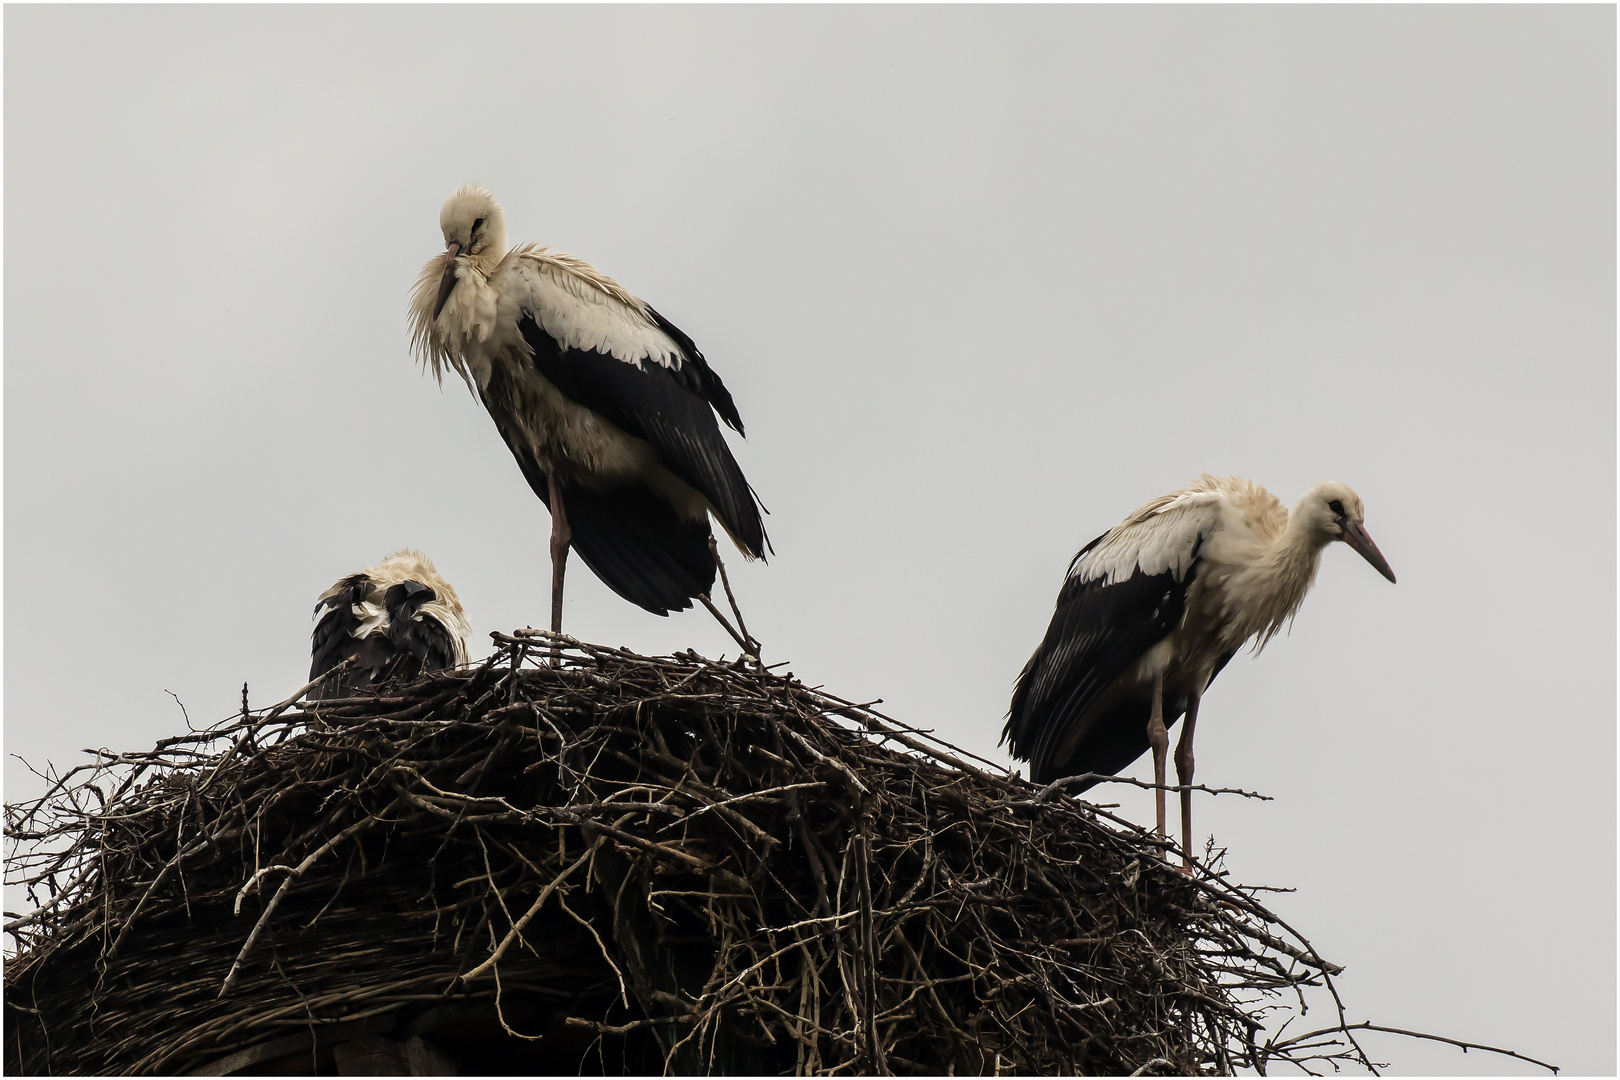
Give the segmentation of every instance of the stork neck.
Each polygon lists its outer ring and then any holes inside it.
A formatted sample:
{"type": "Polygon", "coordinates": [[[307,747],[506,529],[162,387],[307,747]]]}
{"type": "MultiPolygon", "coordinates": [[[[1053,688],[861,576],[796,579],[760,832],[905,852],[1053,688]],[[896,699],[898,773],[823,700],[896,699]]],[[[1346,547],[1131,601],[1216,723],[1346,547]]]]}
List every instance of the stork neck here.
{"type": "Polygon", "coordinates": [[[1298,609],[1316,576],[1322,550],[1328,540],[1296,515],[1290,515],[1289,523],[1283,532],[1247,570],[1239,572],[1233,584],[1239,594],[1247,597],[1246,618],[1237,621],[1243,625],[1232,625],[1240,635],[1238,642],[1258,633],[1257,649],[1284,627],[1298,609]]]}
{"type": "Polygon", "coordinates": [[[478,253],[463,256],[463,265],[487,282],[505,259],[508,253],[504,245],[498,246],[491,244],[478,253]]]}
{"type": "MultiPolygon", "coordinates": [[[[491,280],[491,271],[497,268],[504,255],[496,253],[461,258],[455,285],[435,319],[432,315],[432,300],[438,273],[424,273],[413,302],[413,315],[417,324],[418,347],[432,365],[437,376],[448,367],[475,385],[480,392],[488,388],[490,377],[490,362],[486,346],[499,328],[499,295],[491,280]]],[[[429,269],[444,265],[441,261],[429,264],[429,269]]]]}
{"type": "Polygon", "coordinates": [[[1266,562],[1271,573],[1298,590],[1300,597],[1310,587],[1319,566],[1321,553],[1331,538],[1308,525],[1304,516],[1296,511],[1290,517],[1282,536],[1272,545],[1266,562]]]}

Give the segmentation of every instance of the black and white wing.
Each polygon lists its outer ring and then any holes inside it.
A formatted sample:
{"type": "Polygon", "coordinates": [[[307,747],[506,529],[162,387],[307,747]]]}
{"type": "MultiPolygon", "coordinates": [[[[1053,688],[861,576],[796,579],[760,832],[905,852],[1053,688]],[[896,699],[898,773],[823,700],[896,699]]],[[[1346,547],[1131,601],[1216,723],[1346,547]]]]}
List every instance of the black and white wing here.
{"type": "Polygon", "coordinates": [[[1015,756],[1031,762],[1031,779],[1041,784],[1081,772],[1107,770],[1127,764],[1141,751],[1136,750],[1119,763],[1099,723],[1108,713],[1116,680],[1181,623],[1188,590],[1196,576],[1199,549],[1219,517],[1219,494],[1190,491],[1154,502],[1084,547],[1074,558],[1044,639],[1025,666],[1017,682],[1003,736],[1015,756]]]}
{"type": "Polygon", "coordinates": [[[716,415],[741,435],[745,429],[729,392],[690,338],[656,311],[579,261],[536,252],[518,260],[513,272],[521,283],[522,312],[518,324],[538,371],[565,395],[654,447],[664,467],[705,497],[746,556],[757,559],[765,553],[766,539],[758,505],[720,430],[716,415]]]}
{"type": "MultiPolygon", "coordinates": [[[[757,503],[720,430],[716,414],[741,434],[743,426],[729,392],[688,337],[651,308],[582,261],[530,247],[518,256],[502,287],[502,303],[515,305],[512,314],[530,355],[526,361],[566,397],[652,448],[661,467],[706,501],[741,550],[749,557],[761,557],[768,545],[757,503]]],[[[616,594],[658,615],[691,607],[691,598],[711,592],[715,575],[707,514],[677,511],[666,496],[639,482],[612,486],[573,484],[564,499],[573,550],[616,594]]],[[[548,478],[530,446],[518,400],[507,401],[497,388],[482,399],[534,493],[550,508],[548,478]]]]}

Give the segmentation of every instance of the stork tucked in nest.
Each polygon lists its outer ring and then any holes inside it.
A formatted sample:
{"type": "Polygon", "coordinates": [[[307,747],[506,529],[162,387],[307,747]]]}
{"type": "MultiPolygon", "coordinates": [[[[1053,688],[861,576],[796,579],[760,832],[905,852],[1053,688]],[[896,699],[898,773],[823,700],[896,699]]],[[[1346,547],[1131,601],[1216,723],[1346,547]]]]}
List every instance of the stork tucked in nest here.
{"type": "Polygon", "coordinates": [[[438,574],[431,561],[418,551],[404,549],[389,555],[380,564],[345,577],[321,594],[315,609],[310,680],[315,680],[345,660],[352,660],[351,667],[316,691],[323,697],[344,697],[394,678],[413,679],[424,672],[464,665],[468,662],[467,641],[471,628],[454,589],[438,574]]]}

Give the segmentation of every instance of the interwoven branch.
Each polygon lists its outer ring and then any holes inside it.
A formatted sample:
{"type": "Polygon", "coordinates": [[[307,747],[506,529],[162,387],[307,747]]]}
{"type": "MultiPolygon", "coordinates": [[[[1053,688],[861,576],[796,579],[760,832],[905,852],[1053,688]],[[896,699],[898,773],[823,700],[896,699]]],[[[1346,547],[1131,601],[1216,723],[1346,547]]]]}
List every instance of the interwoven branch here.
{"type": "Polygon", "coordinates": [[[1084,802],[1041,789],[877,712],[757,667],[686,655],[652,658],[559,637],[564,665],[553,668],[545,635],[494,635],[497,652],[472,670],[437,674],[366,697],[284,704],[133,754],[108,754],[59,778],[44,798],[7,807],[8,882],[24,886],[36,908],[7,920],[17,952],[6,968],[8,1072],[185,1072],[278,1037],[349,1024],[421,1025],[430,1010],[487,1003],[513,1040],[582,1038],[608,1070],[781,1073],[1216,1073],[1366,1061],[1343,1031],[1269,1044],[1261,1038],[1273,1012],[1297,1011],[1299,990],[1337,972],[1245,890],[1203,867],[1193,879],[1166,867],[1150,838],[1084,802]]]}

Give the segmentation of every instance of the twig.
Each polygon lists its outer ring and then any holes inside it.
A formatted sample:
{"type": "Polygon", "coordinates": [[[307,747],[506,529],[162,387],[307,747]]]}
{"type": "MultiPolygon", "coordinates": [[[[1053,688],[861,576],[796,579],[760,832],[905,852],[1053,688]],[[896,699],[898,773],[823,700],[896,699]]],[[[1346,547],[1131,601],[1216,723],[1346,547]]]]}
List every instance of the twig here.
{"type": "Polygon", "coordinates": [[[611,1025],[579,1017],[571,1016],[565,1018],[565,1026],[590,1030],[600,1034],[625,1035],[631,1032],[681,1021],[687,1020],[694,1014],[688,1013],[675,1016],[638,1020],[620,1025],[611,1025]]]}
{"type": "Polygon", "coordinates": [[[572,863],[552,879],[542,890],[527,912],[519,919],[487,958],[474,968],[458,977],[461,983],[470,983],[494,967],[514,942],[520,938],[522,931],[540,910],[545,902],[564,881],[589,860],[604,841],[606,837],[599,837],[572,863]]]}
{"type": "Polygon", "coordinates": [[[1159,785],[1130,777],[1088,772],[1058,779],[1047,784],[1031,799],[1006,803],[1003,805],[1037,805],[1044,802],[1060,789],[1073,784],[1122,783],[1149,790],[1157,790],[1161,788],[1167,792],[1197,791],[1212,794],[1234,794],[1263,801],[1272,801],[1273,797],[1240,789],[1212,788],[1201,785],[1159,785]]]}
{"type": "Polygon", "coordinates": [[[1556,1075],[1561,1071],[1560,1067],[1507,1049],[1421,1032],[1379,1025],[1368,1022],[1323,1028],[1279,1042],[1268,1044],[1267,1050],[1276,1051],[1291,1046],[1298,1045],[1323,1036],[1360,1030],[1389,1033],[1422,1040],[1435,1041],[1459,1047],[1465,1054],[1470,1048],[1524,1061],[1545,1069],[1556,1075]]]}
{"type": "Polygon", "coordinates": [[[252,740],[258,730],[273,721],[312,690],[352,666],[352,659],[346,659],[304,685],[290,697],[272,708],[257,722],[245,726],[241,735],[229,751],[221,757],[218,763],[199,787],[199,794],[207,789],[242,748],[252,740]]]}
{"type": "MultiPolygon", "coordinates": [[[[222,998],[228,995],[235,983],[243,963],[252,950],[264,928],[292,884],[324,855],[343,841],[361,832],[382,820],[382,815],[365,817],[351,825],[319,847],[289,872],[255,924],[252,931],[235,958],[218,994],[222,998]]],[[[400,804],[398,799],[382,812],[384,816],[400,804]]]]}

